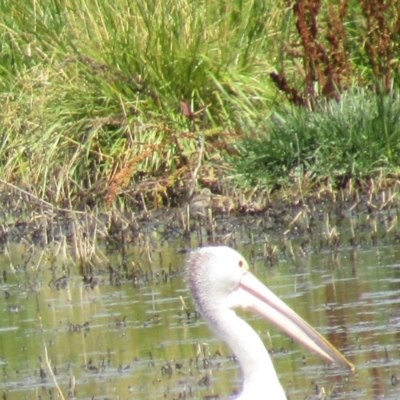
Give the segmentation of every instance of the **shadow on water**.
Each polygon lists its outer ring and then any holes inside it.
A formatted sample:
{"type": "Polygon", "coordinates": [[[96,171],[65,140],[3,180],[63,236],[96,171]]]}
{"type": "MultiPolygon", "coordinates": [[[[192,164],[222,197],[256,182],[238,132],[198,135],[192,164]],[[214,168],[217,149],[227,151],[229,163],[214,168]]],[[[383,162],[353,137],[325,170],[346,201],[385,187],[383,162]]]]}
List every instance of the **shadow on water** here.
{"type": "MultiPolygon", "coordinates": [[[[123,252],[100,247],[99,265],[89,275],[56,243],[37,248],[22,244],[8,244],[1,255],[0,349],[1,389],[4,399],[60,398],[58,390],[67,398],[92,399],[199,399],[228,398],[240,385],[240,371],[229,349],[214,337],[194,310],[185,285],[183,267],[188,241],[181,239],[162,243],[154,233],[145,246],[126,245],[123,252]]],[[[214,240],[234,245],[250,261],[255,274],[345,354],[358,370],[353,374],[334,366],[328,366],[275,329],[252,315],[246,315],[271,351],[276,370],[291,400],[320,398],[353,399],[399,398],[400,382],[400,255],[397,219],[386,212],[372,219],[367,215],[346,215],[336,219],[324,213],[315,214],[312,229],[305,215],[295,214],[287,231],[258,223],[256,217],[251,220],[231,219],[232,232],[214,240]]],[[[207,233],[201,239],[207,243],[207,233]]],[[[190,244],[195,245],[198,235],[190,244]]]]}

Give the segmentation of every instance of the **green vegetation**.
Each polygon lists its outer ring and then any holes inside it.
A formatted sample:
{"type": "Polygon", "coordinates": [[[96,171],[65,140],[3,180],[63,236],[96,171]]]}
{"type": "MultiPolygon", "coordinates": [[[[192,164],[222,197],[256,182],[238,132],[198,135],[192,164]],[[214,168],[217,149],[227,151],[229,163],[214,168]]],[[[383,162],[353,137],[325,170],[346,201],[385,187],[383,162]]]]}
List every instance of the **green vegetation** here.
{"type": "Polygon", "coordinates": [[[52,203],[67,206],[114,204],[116,200],[133,205],[145,202],[151,207],[179,203],[193,185],[208,186],[215,192],[227,189],[217,181],[229,182],[229,186],[265,183],[272,185],[290,181],[292,173],[317,179],[352,177],[372,177],[382,169],[396,174],[398,154],[398,101],[397,94],[399,71],[399,13],[395,1],[388,1],[384,8],[378,1],[363,0],[324,5],[320,1],[302,0],[293,4],[284,0],[181,1],[73,0],[66,2],[55,0],[5,0],[0,7],[0,87],[1,91],[0,134],[0,178],[52,203]],[[374,86],[384,88],[380,94],[375,90],[348,90],[374,86]]]}
{"type": "Polygon", "coordinates": [[[241,176],[246,184],[262,183],[274,187],[281,185],[289,186],[296,180],[306,179],[316,183],[328,180],[337,186],[352,178],[359,183],[375,177],[381,177],[382,171],[387,175],[398,175],[400,168],[398,161],[400,157],[400,98],[398,94],[377,94],[364,91],[342,94],[340,102],[320,102],[314,112],[309,112],[305,108],[291,107],[275,112],[272,118],[265,121],[264,125],[258,123],[256,137],[249,136],[242,141],[242,156],[239,160],[238,170],[242,172],[241,176]]]}

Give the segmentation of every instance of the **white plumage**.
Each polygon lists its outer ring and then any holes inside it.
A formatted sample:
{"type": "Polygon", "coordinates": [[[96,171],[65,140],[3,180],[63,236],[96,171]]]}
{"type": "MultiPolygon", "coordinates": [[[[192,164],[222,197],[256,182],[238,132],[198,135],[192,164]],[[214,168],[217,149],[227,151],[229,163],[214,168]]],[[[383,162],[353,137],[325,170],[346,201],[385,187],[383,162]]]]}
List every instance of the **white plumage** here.
{"type": "Polygon", "coordinates": [[[260,338],[249,324],[235,314],[234,308],[240,308],[254,311],[277,326],[286,333],[327,360],[354,370],[354,366],[349,362],[327,341],[307,323],[266,287],[250,272],[246,260],[236,251],[227,246],[201,248],[191,253],[187,261],[187,270],[189,287],[196,304],[204,318],[217,335],[228,344],[237,358],[243,374],[243,384],[242,391],[237,399],[244,400],[285,400],[286,396],[277,376],[268,352],[260,338]]]}

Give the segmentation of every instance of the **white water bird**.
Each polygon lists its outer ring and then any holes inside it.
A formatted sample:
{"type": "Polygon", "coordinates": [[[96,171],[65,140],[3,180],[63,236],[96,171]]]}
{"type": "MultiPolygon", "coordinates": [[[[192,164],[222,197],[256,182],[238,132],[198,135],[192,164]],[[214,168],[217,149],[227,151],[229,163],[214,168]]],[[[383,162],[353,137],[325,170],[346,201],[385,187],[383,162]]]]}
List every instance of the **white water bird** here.
{"type": "Polygon", "coordinates": [[[189,256],[187,262],[188,285],[197,307],[209,325],[219,337],[228,344],[239,362],[243,376],[242,393],[235,399],[246,400],[285,400],[286,396],[283,388],[279,381],[268,352],[259,336],[248,323],[236,315],[233,309],[238,308],[254,311],[274,324],[287,334],[313,351],[329,362],[334,362],[349,369],[354,370],[354,366],[348,361],[324,338],[254,276],[249,270],[248,264],[241,254],[231,248],[221,246],[219,247],[206,247],[195,250],[189,256]]]}

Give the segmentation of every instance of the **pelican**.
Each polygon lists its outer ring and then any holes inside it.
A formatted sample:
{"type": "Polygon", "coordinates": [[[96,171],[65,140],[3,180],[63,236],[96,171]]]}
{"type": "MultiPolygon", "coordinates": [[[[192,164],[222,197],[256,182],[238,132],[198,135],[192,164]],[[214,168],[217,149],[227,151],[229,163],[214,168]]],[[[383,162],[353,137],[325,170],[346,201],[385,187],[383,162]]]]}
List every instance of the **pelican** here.
{"type": "Polygon", "coordinates": [[[216,247],[203,247],[192,252],[187,258],[187,277],[189,289],[197,307],[208,324],[219,337],[227,343],[235,355],[240,365],[243,377],[242,392],[236,399],[245,400],[286,400],[286,394],[279,381],[268,352],[261,339],[249,324],[235,314],[234,308],[240,308],[253,311],[274,324],[286,333],[329,362],[334,362],[353,371],[355,367],[324,338],[253,275],[249,270],[248,264],[241,254],[229,247],[220,246],[216,247]]]}

